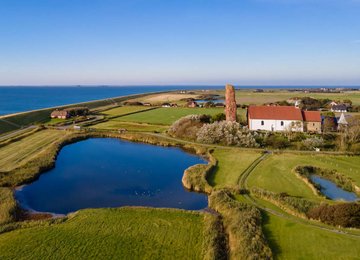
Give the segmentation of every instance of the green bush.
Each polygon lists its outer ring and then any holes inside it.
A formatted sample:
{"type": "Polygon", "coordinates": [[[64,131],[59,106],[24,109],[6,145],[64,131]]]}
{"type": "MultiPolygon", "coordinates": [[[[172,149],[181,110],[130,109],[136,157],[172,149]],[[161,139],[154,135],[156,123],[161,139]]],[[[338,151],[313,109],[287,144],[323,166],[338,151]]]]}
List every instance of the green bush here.
{"type": "Polygon", "coordinates": [[[223,113],[219,113],[212,116],[212,122],[222,121],[226,119],[226,115],[223,113]]]}
{"type": "Polygon", "coordinates": [[[256,196],[271,202],[275,204],[286,211],[290,213],[295,213],[296,215],[300,214],[301,216],[305,217],[307,212],[311,209],[316,207],[320,204],[319,203],[313,202],[303,198],[289,196],[288,194],[284,193],[276,193],[259,188],[255,187],[251,189],[252,194],[256,196]]]}
{"type": "Polygon", "coordinates": [[[287,138],[282,135],[278,134],[272,134],[265,138],[264,142],[266,146],[269,146],[275,149],[282,149],[286,148],[290,146],[290,143],[287,138]]]}
{"type": "Polygon", "coordinates": [[[309,218],[319,220],[324,223],[337,226],[356,228],[360,228],[360,203],[343,203],[341,204],[333,205],[323,204],[317,207],[310,210],[307,214],[309,218]]]}

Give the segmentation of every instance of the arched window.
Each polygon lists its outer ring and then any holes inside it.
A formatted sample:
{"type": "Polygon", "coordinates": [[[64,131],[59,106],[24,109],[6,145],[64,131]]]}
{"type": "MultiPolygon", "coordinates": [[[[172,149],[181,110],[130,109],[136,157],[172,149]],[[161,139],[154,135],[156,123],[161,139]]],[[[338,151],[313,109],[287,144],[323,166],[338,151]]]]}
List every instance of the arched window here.
{"type": "Polygon", "coordinates": [[[281,126],[284,126],[284,122],[282,120],[281,122],[281,126]]]}
{"type": "Polygon", "coordinates": [[[264,125],[264,121],[261,121],[261,125],[263,126],[264,125]]]}

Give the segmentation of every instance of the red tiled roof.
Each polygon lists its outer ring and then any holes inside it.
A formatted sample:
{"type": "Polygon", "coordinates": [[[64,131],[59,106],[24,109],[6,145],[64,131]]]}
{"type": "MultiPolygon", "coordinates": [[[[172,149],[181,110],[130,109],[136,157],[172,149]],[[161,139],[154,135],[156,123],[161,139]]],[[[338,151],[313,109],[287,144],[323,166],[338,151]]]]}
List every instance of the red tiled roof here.
{"type": "Polygon", "coordinates": [[[303,113],[304,121],[309,122],[321,122],[321,115],[319,111],[303,111],[303,113]]]}
{"type": "Polygon", "coordinates": [[[248,115],[250,119],[263,119],[284,120],[297,120],[302,121],[303,117],[300,109],[293,106],[249,106],[248,111],[248,115]]]}

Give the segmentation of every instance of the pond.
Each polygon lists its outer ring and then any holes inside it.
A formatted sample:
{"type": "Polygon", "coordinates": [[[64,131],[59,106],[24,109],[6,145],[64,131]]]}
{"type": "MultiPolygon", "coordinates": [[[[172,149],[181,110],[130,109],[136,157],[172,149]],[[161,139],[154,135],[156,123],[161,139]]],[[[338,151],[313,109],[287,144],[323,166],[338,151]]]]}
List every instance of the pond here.
{"type": "Polygon", "coordinates": [[[311,175],[310,177],[313,182],[321,186],[321,192],[327,197],[333,200],[342,200],[350,202],[353,202],[358,200],[358,198],[355,193],[346,191],[337,186],[336,184],[326,179],[320,177],[316,175],[311,175]]]}
{"type": "Polygon", "coordinates": [[[15,195],[22,208],[40,212],[48,212],[60,214],[64,214],[85,208],[132,206],[166,207],[193,210],[198,210],[207,207],[207,195],[187,191],[182,185],[181,180],[185,169],[192,165],[207,163],[204,159],[185,152],[179,148],[171,148],[131,142],[110,138],[92,138],[63,147],[57,158],[55,168],[41,175],[37,181],[16,190],[15,195]]]}
{"type": "Polygon", "coordinates": [[[202,104],[209,102],[212,102],[216,104],[217,103],[221,103],[225,104],[225,100],[223,99],[216,99],[212,100],[196,100],[197,103],[202,104]]]}

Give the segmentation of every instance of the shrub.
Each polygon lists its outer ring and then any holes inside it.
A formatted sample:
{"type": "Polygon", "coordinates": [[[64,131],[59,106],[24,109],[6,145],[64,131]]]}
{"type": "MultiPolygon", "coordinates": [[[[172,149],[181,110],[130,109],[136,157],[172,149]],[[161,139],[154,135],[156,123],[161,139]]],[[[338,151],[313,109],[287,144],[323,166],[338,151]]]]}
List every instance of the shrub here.
{"type": "Polygon", "coordinates": [[[259,147],[259,145],[254,138],[257,136],[257,132],[251,132],[245,127],[240,126],[240,124],[236,122],[222,121],[220,122],[215,122],[211,124],[204,124],[201,128],[197,133],[197,141],[203,143],[213,144],[234,145],[244,147],[259,147]]]}
{"type": "Polygon", "coordinates": [[[223,113],[219,113],[217,114],[212,116],[212,122],[221,121],[225,120],[226,119],[226,115],[223,113]]]}
{"type": "Polygon", "coordinates": [[[274,148],[275,149],[282,149],[286,148],[290,146],[290,143],[287,138],[282,135],[275,134],[271,134],[273,135],[270,135],[266,138],[265,138],[264,142],[266,146],[269,146],[274,148]]]}
{"type": "Polygon", "coordinates": [[[295,216],[299,214],[303,217],[305,217],[305,214],[311,209],[319,205],[319,204],[308,200],[303,198],[295,197],[289,195],[285,193],[276,193],[259,188],[253,188],[252,187],[251,192],[256,196],[269,201],[275,204],[286,211],[292,214],[295,213],[295,216]]]}
{"type": "Polygon", "coordinates": [[[323,204],[318,207],[311,209],[307,214],[309,218],[315,219],[328,224],[336,226],[349,227],[356,228],[360,228],[360,203],[343,203],[341,204],[333,205],[323,204]]]}
{"type": "Polygon", "coordinates": [[[198,131],[205,123],[209,123],[211,118],[210,116],[206,115],[189,115],[181,118],[172,124],[168,131],[169,135],[174,136],[172,137],[184,138],[192,140],[196,140],[196,135],[198,131]]]}
{"type": "Polygon", "coordinates": [[[319,148],[324,146],[324,139],[319,137],[310,137],[312,138],[308,138],[302,141],[302,147],[307,150],[314,150],[315,148],[319,148]]]}

